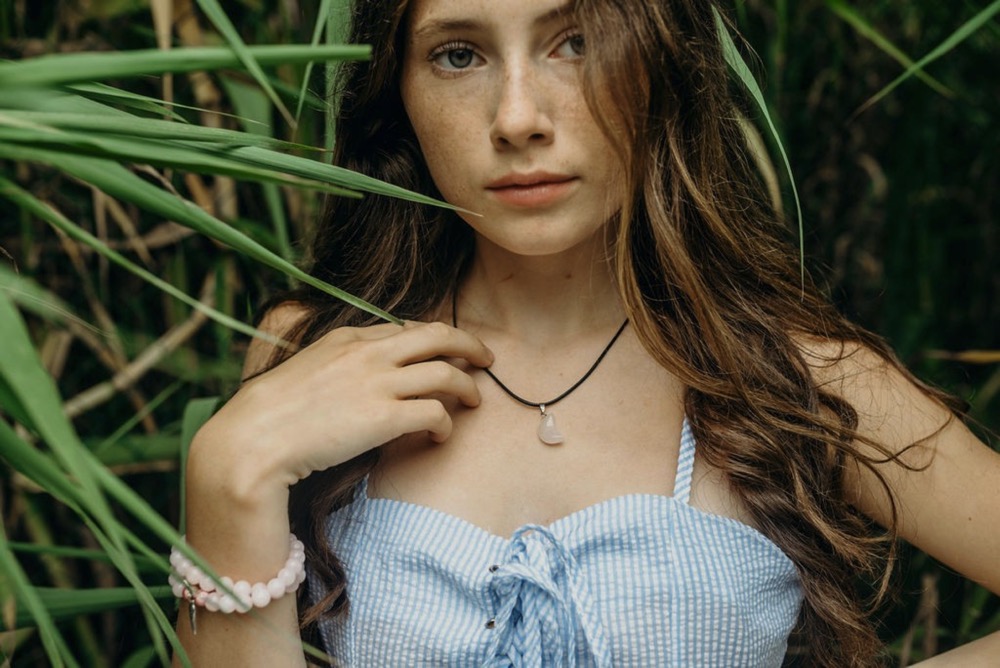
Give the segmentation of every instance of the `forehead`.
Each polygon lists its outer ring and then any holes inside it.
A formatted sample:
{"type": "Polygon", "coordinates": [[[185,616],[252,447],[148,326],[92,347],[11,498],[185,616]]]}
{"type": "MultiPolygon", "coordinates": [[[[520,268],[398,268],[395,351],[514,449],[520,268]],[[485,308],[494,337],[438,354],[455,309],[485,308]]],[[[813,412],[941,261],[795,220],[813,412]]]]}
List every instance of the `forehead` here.
{"type": "Polygon", "coordinates": [[[409,19],[407,23],[408,39],[432,38],[437,33],[466,29],[482,29],[500,26],[535,27],[562,20],[573,14],[574,0],[411,0],[408,7],[409,19]]]}

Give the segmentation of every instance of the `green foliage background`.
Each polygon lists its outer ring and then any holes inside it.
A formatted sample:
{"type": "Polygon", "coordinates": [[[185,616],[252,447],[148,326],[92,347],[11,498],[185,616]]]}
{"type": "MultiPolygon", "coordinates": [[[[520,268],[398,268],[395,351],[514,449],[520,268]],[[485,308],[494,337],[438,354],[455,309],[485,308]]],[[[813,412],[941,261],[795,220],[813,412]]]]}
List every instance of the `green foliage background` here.
{"type": "MultiPolygon", "coordinates": [[[[92,88],[75,92],[150,121],[177,116],[167,138],[138,137],[122,118],[105,115],[109,127],[74,127],[41,114],[37,87],[23,88],[0,65],[0,418],[0,660],[36,666],[60,660],[90,666],[150,666],[169,652],[161,631],[174,606],[162,587],[168,527],[144,515],[138,499],[179,527],[182,446],[213,403],[200,398],[224,396],[234,389],[247,339],[227,317],[248,323],[259,300],[293,280],[282,261],[296,261],[325,189],[390,190],[325,168],[328,124],[326,66],[284,56],[255,76],[236,63],[213,71],[102,80],[132,93],[177,102],[172,112],[147,100],[126,100],[92,88]],[[93,248],[112,250],[199,301],[197,309],[172,297],[93,248]],[[158,208],[134,196],[142,187],[176,193],[201,207],[158,208]],[[139,614],[129,574],[150,586],[166,617],[139,614]],[[237,138],[216,134],[199,141],[196,126],[241,131],[237,138]],[[310,162],[284,162],[266,152],[272,149],[310,162]],[[123,135],[136,154],[113,154],[123,135]],[[50,633],[31,606],[55,620],[50,633]],[[52,137],[53,126],[72,136],[52,137]]],[[[996,269],[1000,172],[999,2],[749,0],[736,4],[732,13],[759,58],[750,61],[792,163],[802,202],[806,264],[847,314],[884,335],[917,374],[966,398],[984,436],[1000,425],[1000,273],[996,269]],[[980,20],[953,49],[862,112],[863,105],[918,60],[978,16],[980,20]]],[[[225,17],[246,44],[307,44],[323,26],[321,41],[338,42],[344,1],[194,0],[0,0],[0,57],[21,61],[45,54],[232,45],[225,17]]],[[[900,600],[882,610],[883,630],[893,662],[901,665],[1000,628],[998,600],[918,553],[906,552],[899,571],[900,600]]],[[[784,171],[770,167],[790,212],[795,210],[784,171]]],[[[64,76],[80,59],[40,68],[48,76],[64,76]]]]}

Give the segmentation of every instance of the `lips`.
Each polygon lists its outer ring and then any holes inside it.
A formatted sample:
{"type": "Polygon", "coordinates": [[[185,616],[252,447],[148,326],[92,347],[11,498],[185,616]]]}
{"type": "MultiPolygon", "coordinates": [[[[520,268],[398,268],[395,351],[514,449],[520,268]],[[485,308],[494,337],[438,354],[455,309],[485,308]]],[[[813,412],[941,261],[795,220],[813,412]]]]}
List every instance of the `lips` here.
{"type": "Polygon", "coordinates": [[[568,196],[574,189],[578,179],[569,175],[544,172],[534,172],[530,173],[510,173],[488,184],[486,188],[496,199],[505,204],[516,207],[533,208],[549,206],[568,196]]]}

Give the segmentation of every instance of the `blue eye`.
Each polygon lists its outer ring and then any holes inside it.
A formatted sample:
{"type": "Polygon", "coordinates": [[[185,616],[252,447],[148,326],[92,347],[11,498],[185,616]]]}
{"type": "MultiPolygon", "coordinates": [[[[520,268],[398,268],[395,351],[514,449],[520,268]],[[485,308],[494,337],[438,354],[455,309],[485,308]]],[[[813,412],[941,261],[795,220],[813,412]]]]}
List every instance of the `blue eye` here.
{"type": "Polygon", "coordinates": [[[475,66],[479,57],[471,46],[463,42],[453,42],[439,46],[430,54],[429,59],[437,68],[446,72],[459,72],[475,66]]]}
{"type": "Polygon", "coordinates": [[[583,34],[575,34],[570,37],[567,42],[574,53],[579,56],[583,56],[586,50],[585,40],[583,34]]]}
{"type": "Polygon", "coordinates": [[[585,39],[582,33],[571,33],[563,40],[555,50],[555,54],[564,58],[579,58],[585,56],[586,48],[585,39]]]}
{"type": "Polygon", "coordinates": [[[463,49],[453,49],[446,52],[448,64],[457,69],[463,69],[468,67],[472,64],[474,56],[473,52],[469,49],[463,49]]]}

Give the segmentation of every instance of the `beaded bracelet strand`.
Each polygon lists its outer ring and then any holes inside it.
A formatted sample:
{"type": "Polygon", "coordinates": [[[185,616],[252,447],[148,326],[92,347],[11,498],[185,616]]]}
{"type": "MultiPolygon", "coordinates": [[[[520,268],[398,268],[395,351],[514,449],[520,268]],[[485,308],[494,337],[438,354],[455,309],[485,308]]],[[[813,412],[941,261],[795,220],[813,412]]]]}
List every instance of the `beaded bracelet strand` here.
{"type": "Polygon", "coordinates": [[[218,580],[230,594],[217,588],[216,582],[195,565],[174,546],[171,551],[169,560],[173,571],[168,580],[175,597],[188,602],[192,632],[196,634],[196,608],[201,607],[213,612],[231,613],[236,612],[245,613],[254,608],[263,608],[272,601],[296,590],[305,579],[304,545],[291,533],[289,539],[289,555],[284,565],[273,578],[266,582],[250,583],[245,580],[234,581],[226,575],[218,580]]]}

